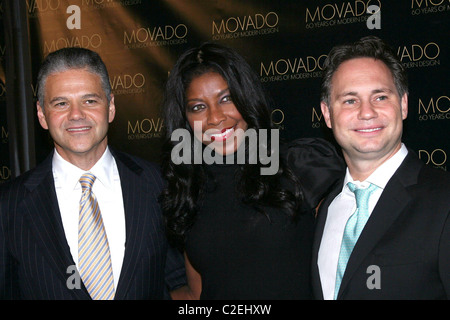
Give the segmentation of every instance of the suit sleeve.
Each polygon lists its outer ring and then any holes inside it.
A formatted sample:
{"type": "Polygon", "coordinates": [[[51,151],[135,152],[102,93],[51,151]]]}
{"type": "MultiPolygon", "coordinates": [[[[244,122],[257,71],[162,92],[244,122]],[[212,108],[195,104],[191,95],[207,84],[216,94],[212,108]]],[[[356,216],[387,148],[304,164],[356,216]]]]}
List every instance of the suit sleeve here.
{"type": "Polygon", "coordinates": [[[7,195],[10,195],[4,188],[0,188],[0,300],[20,299],[17,272],[17,268],[15,268],[15,261],[10,253],[7,238],[7,227],[8,215],[9,215],[7,195]]]}
{"type": "Polygon", "coordinates": [[[184,257],[178,250],[174,248],[169,246],[167,255],[165,271],[165,282],[166,286],[165,295],[165,299],[170,299],[170,292],[186,284],[187,282],[186,277],[184,257]]]}
{"type": "MultiPolygon", "coordinates": [[[[186,278],[184,258],[181,252],[176,249],[172,247],[168,243],[168,248],[166,258],[164,274],[165,272],[165,278],[164,299],[171,299],[170,292],[181,286],[185,285],[187,282],[186,278]]],[[[151,164],[148,170],[151,172],[153,178],[152,183],[157,190],[159,190],[155,193],[159,195],[165,183],[160,171],[160,168],[153,164],[151,164]]]]}
{"type": "Polygon", "coordinates": [[[305,207],[310,209],[315,208],[327,193],[337,180],[344,176],[345,172],[345,163],[333,145],[325,140],[320,138],[304,138],[292,141],[287,145],[286,156],[286,161],[289,167],[292,169],[299,180],[303,190],[305,207]]]}
{"type": "Polygon", "coordinates": [[[449,273],[450,267],[450,212],[448,212],[446,221],[444,225],[442,236],[440,241],[439,258],[439,270],[441,279],[444,286],[445,292],[446,290],[447,299],[450,299],[450,271],[449,273]]]}
{"type": "MultiPolygon", "coordinates": [[[[165,282],[164,291],[164,299],[169,300],[171,299],[170,292],[181,286],[185,285],[187,283],[185,271],[184,257],[178,250],[170,246],[170,244],[167,244],[167,250],[164,273],[164,284],[165,282]]],[[[153,181],[158,187],[158,191],[155,193],[159,195],[162,189],[164,182],[160,173],[159,168],[153,167],[151,169],[153,177],[157,177],[153,181]]]]}

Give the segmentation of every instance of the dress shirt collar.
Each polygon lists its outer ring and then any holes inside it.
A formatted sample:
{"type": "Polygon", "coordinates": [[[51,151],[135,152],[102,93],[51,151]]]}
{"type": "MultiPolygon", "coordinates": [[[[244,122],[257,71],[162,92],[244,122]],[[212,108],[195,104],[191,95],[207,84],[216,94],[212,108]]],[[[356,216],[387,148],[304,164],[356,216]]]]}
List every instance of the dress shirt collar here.
{"type": "Polygon", "coordinates": [[[364,181],[355,181],[351,176],[347,167],[346,171],[346,175],[344,181],[344,189],[348,188],[346,183],[351,182],[358,186],[362,188],[366,188],[370,183],[374,184],[380,188],[380,189],[384,189],[386,185],[392,176],[401,164],[405,158],[408,152],[406,146],[402,143],[400,148],[392,157],[387,160],[380,166],[364,181]]]}
{"type": "MultiPolygon", "coordinates": [[[[71,191],[79,188],[79,179],[86,171],[79,168],[62,158],[55,148],[52,161],[53,169],[53,174],[58,181],[59,186],[64,190],[71,191]]],[[[114,159],[108,147],[107,147],[103,155],[89,171],[96,176],[96,181],[99,181],[104,187],[109,188],[112,186],[112,180],[114,169],[114,159]]]]}

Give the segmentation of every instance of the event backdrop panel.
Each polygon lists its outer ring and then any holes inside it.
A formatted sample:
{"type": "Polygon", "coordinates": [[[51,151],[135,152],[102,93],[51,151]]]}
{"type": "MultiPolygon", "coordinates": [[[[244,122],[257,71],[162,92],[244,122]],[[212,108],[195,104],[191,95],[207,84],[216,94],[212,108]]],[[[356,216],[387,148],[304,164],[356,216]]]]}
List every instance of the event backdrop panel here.
{"type": "MultiPolygon", "coordinates": [[[[308,1],[286,0],[281,1],[245,0],[169,0],[165,1],[123,0],[81,0],[75,1],[53,0],[27,0],[34,80],[41,61],[50,52],[67,46],[80,46],[95,50],[102,56],[108,68],[115,98],[117,113],[109,134],[110,143],[120,149],[154,161],[159,161],[163,123],[160,112],[163,88],[169,72],[178,56],[187,49],[206,41],[216,41],[237,49],[247,60],[257,73],[271,97],[273,110],[272,119],[281,131],[281,138],[290,140],[300,137],[323,137],[334,142],[330,131],[325,125],[320,111],[319,94],[324,60],[333,45],[354,41],[365,35],[376,35],[386,40],[396,50],[408,72],[410,81],[409,112],[405,125],[404,141],[427,163],[446,170],[450,149],[448,124],[450,120],[449,83],[448,79],[450,59],[449,36],[450,0],[398,0],[308,1]]],[[[47,133],[37,126],[36,138],[38,162],[52,149],[47,133]]]]}
{"type": "Polygon", "coordinates": [[[6,64],[5,57],[5,49],[6,49],[4,33],[3,26],[3,3],[4,2],[0,1],[0,65],[0,184],[11,179],[11,173],[9,165],[9,158],[8,129],[7,124],[6,101],[6,81],[5,68],[6,64]]]}

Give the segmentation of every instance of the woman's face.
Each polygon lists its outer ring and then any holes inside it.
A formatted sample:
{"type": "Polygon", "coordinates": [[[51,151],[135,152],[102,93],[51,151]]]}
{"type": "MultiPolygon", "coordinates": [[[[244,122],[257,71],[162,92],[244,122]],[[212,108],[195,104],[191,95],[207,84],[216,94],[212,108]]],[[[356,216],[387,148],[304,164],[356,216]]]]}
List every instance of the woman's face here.
{"type": "Polygon", "coordinates": [[[237,109],[232,100],[226,80],[219,74],[215,72],[208,72],[194,78],[191,82],[186,91],[186,116],[196,138],[206,145],[212,148],[220,154],[225,155],[235,153],[244,138],[244,133],[248,126],[237,109]]]}

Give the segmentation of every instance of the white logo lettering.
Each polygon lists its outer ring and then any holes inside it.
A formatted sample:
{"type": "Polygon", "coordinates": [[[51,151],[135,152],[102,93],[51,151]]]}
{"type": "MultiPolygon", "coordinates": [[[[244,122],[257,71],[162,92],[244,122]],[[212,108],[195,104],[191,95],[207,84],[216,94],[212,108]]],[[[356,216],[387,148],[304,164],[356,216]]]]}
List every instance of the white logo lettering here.
{"type": "Polygon", "coordinates": [[[380,267],[375,265],[370,265],[367,269],[367,274],[371,274],[368,278],[366,282],[367,288],[371,290],[376,289],[381,289],[381,274],[380,267]]]}
{"type": "Polygon", "coordinates": [[[81,29],[81,11],[79,6],[75,5],[71,5],[67,7],[66,13],[72,13],[72,15],[68,17],[66,21],[66,25],[68,29],[81,29]]]}
{"type": "Polygon", "coordinates": [[[77,269],[75,265],[70,265],[67,269],[66,273],[71,274],[68,278],[66,282],[67,288],[72,290],[73,289],[80,289],[81,287],[81,279],[77,269]]]}
{"type": "Polygon", "coordinates": [[[366,24],[368,29],[381,29],[381,12],[380,7],[379,7],[376,5],[369,5],[367,9],[367,13],[370,13],[371,15],[372,16],[368,17],[366,24]]]}

